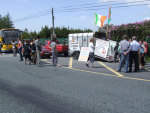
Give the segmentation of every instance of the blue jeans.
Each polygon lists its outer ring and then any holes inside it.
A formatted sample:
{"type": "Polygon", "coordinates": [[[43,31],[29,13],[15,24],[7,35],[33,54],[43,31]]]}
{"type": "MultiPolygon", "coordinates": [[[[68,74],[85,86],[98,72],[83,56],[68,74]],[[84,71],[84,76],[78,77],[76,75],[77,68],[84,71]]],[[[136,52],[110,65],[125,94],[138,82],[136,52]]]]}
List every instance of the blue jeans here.
{"type": "Polygon", "coordinates": [[[19,52],[21,62],[22,61],[23,61],[22,48],[21,46],[18,50],[19,52]]]}
{"type": "Polygon", "coordinates": [[[56,52],[52,52],[52,63],[55,68],[57,66],[58,58],[58,53],[56,52]]]}
{"type": "Polygon", "coordinates": [[[94,63],[94,52],[90,52],[89,55],[88,61],[91,61],[89,62],[94,63]]]}
{"type": "Polygon", "coordinates": [[[126,55],[125,56],[122,52],[121,54],[121,58],[118,71],[120,72],[122,68],[122,67],[124,64],[125,62],[124,71],[124,72],[128,72],[128,68],[129,60],[129,53],[126,55]]]}

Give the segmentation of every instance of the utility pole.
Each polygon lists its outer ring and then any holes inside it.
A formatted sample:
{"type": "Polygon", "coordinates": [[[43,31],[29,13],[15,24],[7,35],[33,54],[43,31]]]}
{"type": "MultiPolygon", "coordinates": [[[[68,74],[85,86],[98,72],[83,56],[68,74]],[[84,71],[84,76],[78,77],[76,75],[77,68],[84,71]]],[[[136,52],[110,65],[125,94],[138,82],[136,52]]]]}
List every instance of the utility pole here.
{"type": "Polygon", "coordinates": [[[53,8],[52,9],[52,30],[51,39],[56,38],[56,36],[54,26],[54,19],[53,8]]]}

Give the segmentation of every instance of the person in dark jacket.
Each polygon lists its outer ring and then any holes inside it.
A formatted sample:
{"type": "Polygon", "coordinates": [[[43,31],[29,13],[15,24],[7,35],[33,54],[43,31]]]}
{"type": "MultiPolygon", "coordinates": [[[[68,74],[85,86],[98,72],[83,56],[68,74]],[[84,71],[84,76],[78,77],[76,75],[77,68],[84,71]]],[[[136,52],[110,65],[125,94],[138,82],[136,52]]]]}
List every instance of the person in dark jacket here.
{"type": "Polygon", "coordinates": [[[117,57],[119,53],[118,54],[119,42],[117,42],[115,47],[114,50],[115,54],[114,55],[114,62],[116,62],[117,57]]]}
{"type": "Polygon", "coordinates": [[[32,39],[30,43],[31,47],[31,60],[35,65],[36,63],[36,47],[34,42],[33,41],[32,39]]]}
{"type": "Polygon", "coordinates": [[[25,59],[25,66],[27,63],[27,59],[29,59],[29,66],[31,63],[31,46],[29,41],[26,41],[23,47],[23,51],[25,59]]]}

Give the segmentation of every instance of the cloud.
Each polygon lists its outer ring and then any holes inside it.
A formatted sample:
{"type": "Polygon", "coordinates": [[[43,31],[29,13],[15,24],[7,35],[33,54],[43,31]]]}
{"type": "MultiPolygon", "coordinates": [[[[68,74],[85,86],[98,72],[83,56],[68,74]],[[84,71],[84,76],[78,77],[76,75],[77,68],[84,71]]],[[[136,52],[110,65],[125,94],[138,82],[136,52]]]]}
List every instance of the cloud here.
{"type": "Polygon", "coordinates": [[[150,17],[147,17],[143,20],[150,20],[150,17]]]}

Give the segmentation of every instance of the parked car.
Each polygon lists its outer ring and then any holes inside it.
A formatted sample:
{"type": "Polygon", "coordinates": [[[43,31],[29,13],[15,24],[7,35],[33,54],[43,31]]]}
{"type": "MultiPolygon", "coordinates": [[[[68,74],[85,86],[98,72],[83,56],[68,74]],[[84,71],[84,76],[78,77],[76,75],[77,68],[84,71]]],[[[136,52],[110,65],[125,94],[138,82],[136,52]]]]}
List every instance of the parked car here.
{"type": "MultiPolygon", "coordinates": [[[[58,40],[57,42],[56,40],[57,45],[56,46],[58,54],[64,54],[64,56],[68,56],[68,45],[66,44],[59,44],[58,40]]],[[[51,42],[52,41],[45,41],[44,47],[49,50],[52,51],[50,46],[51,42]]]]}
{"type": "Polygon", "coordinates": [[[47,49],[46,47],[42,46],[41,48],[41,52],[40,55],[41,53],[41,58],[50,58],[52,54],[51,50],[47,49]]]}

